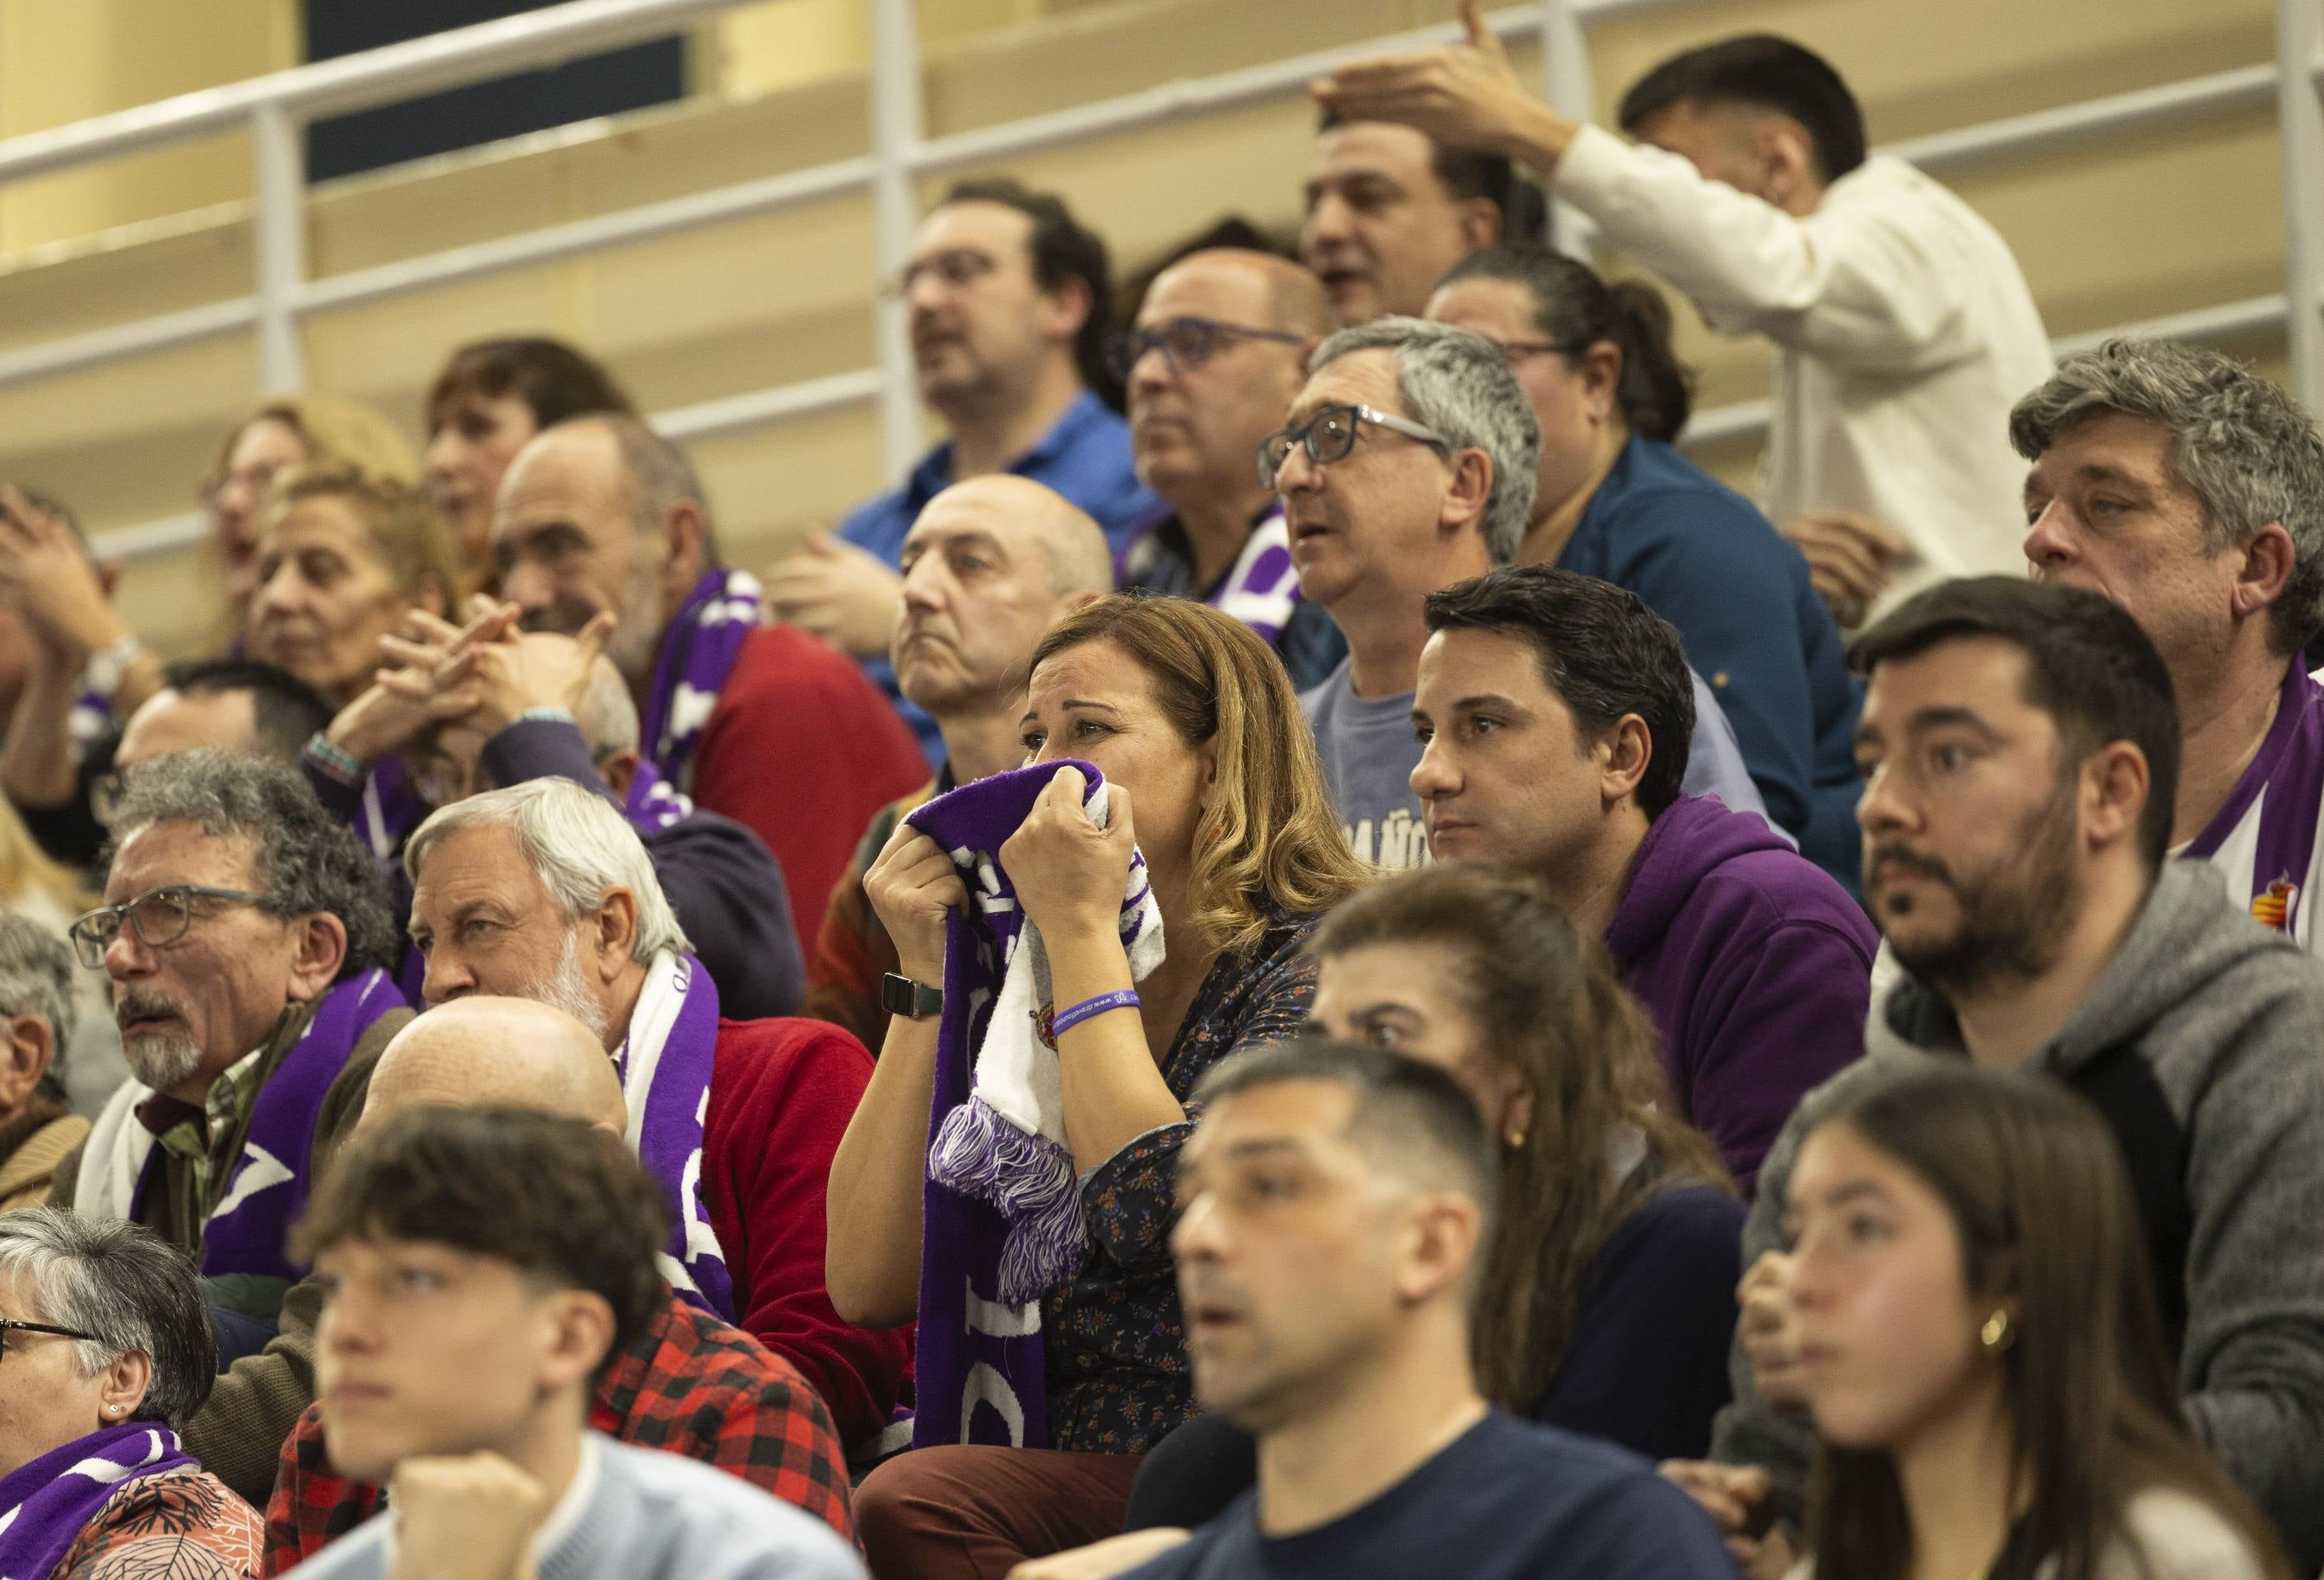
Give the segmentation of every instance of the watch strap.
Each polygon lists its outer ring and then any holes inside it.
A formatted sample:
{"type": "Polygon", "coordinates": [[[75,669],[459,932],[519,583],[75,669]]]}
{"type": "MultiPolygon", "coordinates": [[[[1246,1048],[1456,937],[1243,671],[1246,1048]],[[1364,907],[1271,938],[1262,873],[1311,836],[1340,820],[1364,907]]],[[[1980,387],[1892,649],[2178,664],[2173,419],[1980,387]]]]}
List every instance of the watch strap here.
{"type": "Polygon", "coordinates": [[[881,1007],[892,1015],[916,1020],[941,1014],[944,999],[943,990],[895,973],[887,973],[882,979],[881,997],[881,1007]]]}

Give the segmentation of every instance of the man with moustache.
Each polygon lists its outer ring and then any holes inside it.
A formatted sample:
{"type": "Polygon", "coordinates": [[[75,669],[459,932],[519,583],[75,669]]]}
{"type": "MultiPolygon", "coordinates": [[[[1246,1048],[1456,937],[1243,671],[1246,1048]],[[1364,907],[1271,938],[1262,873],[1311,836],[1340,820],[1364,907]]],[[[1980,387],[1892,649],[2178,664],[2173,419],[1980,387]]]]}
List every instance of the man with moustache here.
{"type": "Polygon", "coordinates": [[[116,809],[105,906],[76,920],[71,938],[84,966],[106,971],[132,1078],[109,1100],[81,1150],[58,1167],[50,1200],[83,1213],[142,1222],[197,1260],[208,1304],[252,1324],[229,1335],[228,1352],[272,1332],[285,1291],[304,1273],[288,1248],[290,1231],[316,1178],[357,1113],[380,1050],[411,1014],[386,975],[396,948],[377,869],[346,824],[326,813],[297,770],[245,754],[208,749],[174,753],[139,768],[116,809]]]}
{"type": "MultiPolygon", "coordinates": [[[[1868,781],[1861,808],[1868,900],[1904,974],[1877,1005],[1865,1059],[1803,1103],[1768,1158],[1745,1237],[1746,1260],[1784,1248],[1783,1195],[1801,1141],[1824,1103],[1933,1058],[2027,1070],[2057,1079],[2089,1100],[2116,1132],[2128,1167],[2186,1414],[2200,1437],[2276,1525],[2301,1574],[2324,1562],[2324,1509],[2314,1497],[2314,1467],[2324,1455],[2324,1261],[2311,1231],[2324,1203],[2324,975],[2290,938],[2255,924],[2209,864],[2167,860],[2181,733],[2165,664],[2129,614],[2093,592],[2000,577],[1950,583],[1915,596],[1856,641],[1850,658],[1869,680],[1857,752],[1868,781]]],[[[1812,1431],[1799,1407],[1779,1257],[1756,1270],[1772,1308],[1766,1333],[1739,1338],[1736,1400],[1719,1418],[1711,1465],[1676,1471],[1739,1540],[1756,1506],[1796,1514],[1812,1431]]]]}
{"type": "Polygon", "coordinates": [[[924,220],[897,288],[907,303],[919,393],[947,434],[896,487],[856,507],[833,536],[820,537],[769,573],[768,601],[779,618],[794,623],[861,661],[916,731],[931,769],[941,764],[941,735],[931,719],[901,698],[887,651],[901,606],[898,559],[908,531],[928,502],[949,485],[987,474],[1012,473],[1046,485],[1097,520],[1116,550],[1164,508],[1134,475],[1125,424],[1100,394],[1111,383],[1105,356],[1111,285],[1106,245],[1058,198],[1003,179],[960,182],[924,220]]]}
{"type": "Polygon", "coordinates": [[[844,1027],[877,1055],[890,1015],[881,1001],[884,978],[900,969],[896,947],[870,904],[862,882],[902,818],[935,795],[1021,763],[1025,689],[1034,649],[1056,620],[1112,590],[1112,565],[1104,536],[1093,519],[1049,489],[1027,478],[998,474],[954,485],[927,504],[902,549],[903,611],[891,648],[904,697],[927,711],[941,730],[945,758],[934,780],[881,810],[865,831],[845,879],[834,889],[818,934],[801,1013],[844,1027]]]}
{"type": "Polygon", "coordinates": [[[503,597],[518,607],[526,629],[578,636],[602,614],[617,620],[604,648],[632,690],[641,718],[641,755],[676,792],[758,833],[782,867],[802,954],[831,890],[845,871],[858,833],[881,805],[918,784],[927,772],[909,735],[853,663],[794,626],[762,626],[762,597],[756,577],[722,567],[705,493],[684,453],[635,418],[601,412],[557,424],[527,443],[504,475],[492,545],[503,597]]]}
{"type": "Polygon", "coordinates": [[[1131,543],[1123,556],[1123,587],[1202,599],[1240,619],[1277,649],[1296,689],[1319,684],[1346,653],[1346,642],[1324,609],[1301,597],[1280,501],[1258,477],[1251,459],[1262,438],[1277,427],[1304,382],[1306,356],[1331,328],[1330,304],[1314,275],[1298,264],[1257,251],[1220,247],[1190,254],[1158,274],[1142,301],[1135,331],[1114,337],[1110,352],[1126,387],[1133,450],[1139,478],[1163,498],[1170,511],[1131,543]]]}

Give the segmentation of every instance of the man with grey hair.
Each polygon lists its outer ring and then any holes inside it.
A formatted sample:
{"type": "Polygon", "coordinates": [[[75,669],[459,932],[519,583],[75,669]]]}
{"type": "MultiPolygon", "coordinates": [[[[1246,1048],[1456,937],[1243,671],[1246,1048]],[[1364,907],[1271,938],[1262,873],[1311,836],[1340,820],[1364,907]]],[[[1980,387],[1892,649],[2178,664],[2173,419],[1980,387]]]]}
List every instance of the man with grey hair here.
{"type": "Polygon", "coordinates": [[[186,1455],[176,1436],[209,1392],[217,1354],[195,1279],[183,1253],[137,1224],[85,1217],[52,1206],[0,1215],[0,1317],[8,1380],[0,1402],[0,1575],[85,1580],[132,1575],[255,1576],[263,1529],[256,1512],[186,1455]]]}
{"type": "Polygon", "coordinates": [[[830,892],[845,871],[858,833],[882,805],[921,782],[927,770],[911,735],[855,663],[795,627],[763,625],[764,602],[756,577],[721,566],[704,492],[681,451],[633,417],[595,413],[555,425],[533,438],[515,457],[503,479],[492,544],[504,596],[520,607],[525,629],[578,635],[595,621],[611,622],[606,649],[629,688],[641,718],[642,757],[675,791],[757,832],[782,867],[802,954],[830,892]]]}
{"type": "Polygon", "coordinates": [[[245,1339],[271,1333],[284,1293],[302,1272],[287,1250],[289,1233],[318,1174],[358,1111],[377,1054],[410,1013],[387,975],[395,945],[377,870],[346,823],[326,812],[297,770],[244,753],[201,748],[161,757],[133,774],[116,812],[105,905],[75,921],[71,938],[84,966],[106,970],[132,1076],[106,1104],[83,1149],[58,1166],[51,1199],[86,1215],[140,1221],[197,1259],[208,1303],[246,1321],[245,1339]]]}
{"type": "Polygon", "coordinates": [[[694,956],[637,834],[605,798],[555,775],[480,794],[437,812],[411,836],[403,860],[414,887],[410,934],[427,964],[423,993],[430,1006],[477,994],[531,999],[561,1009],[595,1033],[620,1076],[630,1113],[630,1141],[684,1218],[687,1254],[672,1273],[680,1295],[745,1329],[795,1364],[816,1384],[851,1449],[876,1443],[901,1396],[909,1348],[902,1330],[874,1332],[842,1324],[825,1290],[825,1193],[831,1159],[872,1072],[870,1056],[850,1034],[818,1021],[721,1019],[719,990],[694,956]]]}
{"type": "Polygon", "coordinates": [[[2171,840],[2175,854],[2220,867],[2239,905],[2312,951],[2324,938],[2312,923],[2324,846],[2316,837],[2324,795],[2324,688],[2310,676],[2303,649],[2324,624],[2324,442],[2312,418],[2278,388],[2218,352],[2173,342],[2118,340],[2067,360],[2011,413],[2011,439],[2028,461],[2025,553],[2035,577],[2091,587],[2125,607],[2154,644],[2171,672],[2184,741],[2171,840]]]}
{"type": "Polygon", "coordinates": [[[1260,482],[1280,494],[1303,596],[1327,610],[1347,637],[1351,653],[1324,682],[1300,698],[1315,736],[1334,804],[1357,856],[1391,869],[1426,864],[1428,843],[1408,778],[1419,757],[1410,719],[1428,594],[1512,561],[1528,522],[1541,436],[1526,398],[1500,350],[1480,336],[1445,325],[1394,316],[1339,331],[1319,346],[1284,428],[1260,442],[1260,482]]]}
{"type": "Polygon", "coordinates": [[[614,663],[601,652],[595,626],[577,638],[510,629],[505,608],[502,621],[477,620],[465,633],[433,620],[425,656],[385,674],[374,684],[409,696],[460,694],[468,711],[420,737],[405,752],[429,804],[444,808],[485,790],[558,776],[606,797],[641,836],[665,892],[733,1017],[792,1014],[800,1006],[805,972],[783,872],[759,836],[733,819],[702,810],[641,755],[638,710],[614,663]]]}
{"type": "Polygon", "coordinates": [[[42,1205],[47,1199],[54,1169],[88,1133],[88,1123],[69,1111],[60,1066],[78,1021],[70,951],[49,931],[14,910],[0,909],[0,1213],[42,1205]]]}

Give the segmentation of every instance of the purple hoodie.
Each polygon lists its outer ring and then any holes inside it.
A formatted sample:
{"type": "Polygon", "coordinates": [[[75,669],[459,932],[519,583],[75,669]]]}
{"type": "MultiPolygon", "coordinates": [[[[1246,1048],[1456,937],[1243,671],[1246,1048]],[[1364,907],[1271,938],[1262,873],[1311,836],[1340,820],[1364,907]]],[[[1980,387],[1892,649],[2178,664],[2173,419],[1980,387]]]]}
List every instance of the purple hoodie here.
{"type": "Polygon", "coordinates": [[[1802,1096],[1862,1054],[1877,933],[1862,910],[1835,881],[1795,852],[1757,818],[1730,811],[1713,799],[1681,798],[1654,820],[1605,939],[1625,985],[1643,1003],[1659,1034],[1665,1073],[1687,1118],[1713,1141],[1741,1188],[1749,1193],[1762,1159],[1802,1096]]]}

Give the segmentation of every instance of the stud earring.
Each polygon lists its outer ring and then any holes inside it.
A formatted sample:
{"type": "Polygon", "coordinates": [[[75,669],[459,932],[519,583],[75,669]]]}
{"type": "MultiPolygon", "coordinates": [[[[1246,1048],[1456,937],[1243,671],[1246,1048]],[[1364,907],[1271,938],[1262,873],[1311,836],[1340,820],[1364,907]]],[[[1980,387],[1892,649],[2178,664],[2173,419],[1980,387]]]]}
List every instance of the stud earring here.
{"type": "Polygon", "coordinates": [[[1983,1325],[1980,1330],[1980,1343],[1988,1353],[1997,1354],[2008,1349],[2014,1343],[2015,1335],[2006,1310],[1997,1309],[1983,1325]]]}
{"type": "Polygon", "coordinates": [[[1521,1150],[1525,1146],[1527,1133],[1522,1130],[1517,1130],[1511,1132],[1507,1141],[1506,1149],[1510,1151],[1521,1150]]]}

